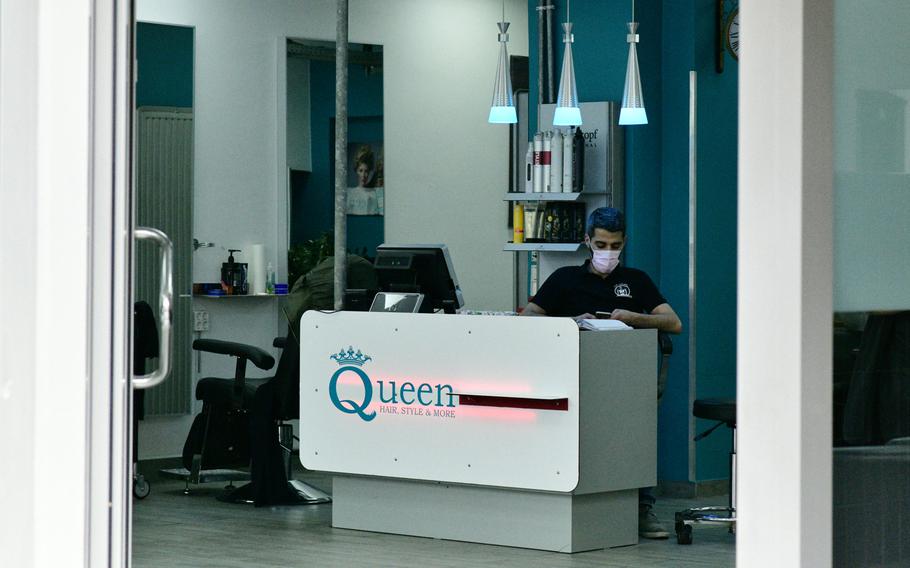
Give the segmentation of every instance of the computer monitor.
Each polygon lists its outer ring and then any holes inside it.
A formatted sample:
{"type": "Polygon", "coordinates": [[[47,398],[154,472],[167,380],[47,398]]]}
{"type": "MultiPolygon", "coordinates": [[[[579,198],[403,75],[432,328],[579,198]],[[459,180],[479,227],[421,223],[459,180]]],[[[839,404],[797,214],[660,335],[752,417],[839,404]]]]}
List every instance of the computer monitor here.
{"type": "Polygon", "coordinates": [[[464,301],[447,247],[442,244],[395,245],[384,244],[377,248],[374,264],[380,290],[386,292],[417,292],[424,295],[421,312],[431,312],[437,310],[453,313],[464,305],[464,301]]]}

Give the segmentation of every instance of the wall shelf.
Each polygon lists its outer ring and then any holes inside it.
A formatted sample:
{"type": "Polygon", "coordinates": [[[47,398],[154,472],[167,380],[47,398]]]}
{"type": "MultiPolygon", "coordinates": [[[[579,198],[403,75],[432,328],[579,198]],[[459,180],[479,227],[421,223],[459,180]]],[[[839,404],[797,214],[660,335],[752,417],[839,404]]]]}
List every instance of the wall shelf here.
{"type": "Polygon", "coordinates": [[[543,201],[566,202],[574,202],[586,197],[606,196],[607,192],[550,192],[522,193],[517,192],[505,194],[504,201],[543,201]]]}
{"type": "Polygon", "coordinates": [[[506,251],[538,251],[561,252],[574,252],[580,250],[584,243],[521,243],[517,244],[509,242],[505,244],[503,250],[506,251]]]}
{"type": "Polygon", "coordinates": [[[215,300],[233,298],[258,298],[262,299],[267,298],[288,297],[288,294],[257,294],[235,295],[216,295],[216,296],[205,294],[193,294],[192,298],[217,299],[215,300]]]}

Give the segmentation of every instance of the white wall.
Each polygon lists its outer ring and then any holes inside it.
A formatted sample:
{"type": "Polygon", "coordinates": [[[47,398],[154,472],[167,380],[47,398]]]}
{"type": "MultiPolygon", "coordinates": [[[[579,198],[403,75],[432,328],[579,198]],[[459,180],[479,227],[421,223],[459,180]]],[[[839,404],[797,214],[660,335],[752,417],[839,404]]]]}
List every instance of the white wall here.
{"type": "MultiPolygon", "coordinates": [[[[492,309],[510,309],[512,279],[511,256],[500,249],[507,237],[506,218],[508,128],[486,124],[497,57],[496,24],[502,6],[493,0],[350,0],[350,41],[384,45],[386,236],[388,242],[447,242],[469,307],[492,309]]],[[[285,69],[281,54],[286,37],[333,40],[335,31],[335,2],[331,0],[137,0],[137,21],[195,26],[195,237],[219,246],[194,253],[194,281],[217,281],[220,264],[227,257],[221,247],[241,248],[252,243],[264,243],[281,279],[285,273],[285,142],[279,116],[283,116],[285,69]]],[[[211,331],[206,335],[267,346],[284,325],[274,300],[231,299],[196,302],[211,313],[211,331]]],[[[148,419],[140,428],[140,457],[145,458],[179,455],[191,417],[148,419]]],[[[527,4],[522,0],[508,0],[506,11],[511,23],[510,53],[527,54],[527,4]]],[[[202,376],[230,376],[233,362],[209,356],[203,358],[202,376]]]]}

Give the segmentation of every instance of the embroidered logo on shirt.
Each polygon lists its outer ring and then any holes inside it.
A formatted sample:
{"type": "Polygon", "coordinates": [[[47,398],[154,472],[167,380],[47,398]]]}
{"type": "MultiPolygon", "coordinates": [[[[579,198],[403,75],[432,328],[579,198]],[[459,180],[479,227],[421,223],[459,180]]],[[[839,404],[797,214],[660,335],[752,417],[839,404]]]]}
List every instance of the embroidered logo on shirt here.
{"type": "Polygon", "coordinates": [[[623,283],[614,285],[614,295],[618,297],[622,297],[631,298],[632,296],[630,288],[628,284],[623,283]]]}

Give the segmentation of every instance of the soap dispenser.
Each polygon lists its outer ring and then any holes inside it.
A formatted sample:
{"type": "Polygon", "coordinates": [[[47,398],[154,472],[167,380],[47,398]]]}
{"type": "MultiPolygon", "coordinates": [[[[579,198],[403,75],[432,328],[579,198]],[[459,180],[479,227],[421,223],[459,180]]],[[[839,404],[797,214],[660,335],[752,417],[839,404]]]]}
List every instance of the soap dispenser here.
{"type": "Polygon", "coordinates": [[[233,254],[235,252],[242,252],[242,249],[229,249],[229,257],[227,263],[222,263],[221,272],[221,283],[226,295],[243,295],[247,294],[247,263],[236,263],[233,254]]]}

